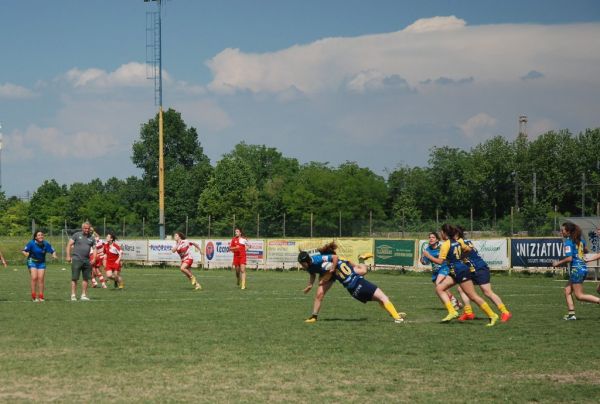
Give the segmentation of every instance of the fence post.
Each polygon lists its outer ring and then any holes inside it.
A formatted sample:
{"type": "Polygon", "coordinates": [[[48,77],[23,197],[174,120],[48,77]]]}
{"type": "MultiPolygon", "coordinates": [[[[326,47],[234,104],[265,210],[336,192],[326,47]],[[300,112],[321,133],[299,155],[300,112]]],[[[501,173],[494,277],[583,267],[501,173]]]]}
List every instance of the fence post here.
{"type": "Polygon", "coordinates": [[[145,237],[145,217],[143,217],[142,220],[142,237],[145,237]]]}
{"type": "Polygon", "coordinates": [[[311,211],[310,216],[310,238],[314,237],[313,236],[313,214],[311,211]]]}
{"type": "Polygon", "coordinates": [[[106,217],[104,217],[103,222],[103,237],[106,237],[106,217]]]}
{"type": "Polygon", "coordinates": [[[372,210],[370,210],[369,215],[369,235],[371,238],[373,234],[372,227],[372,210]]]}
{"type": "Polygon", "coordinates": [[[211,234],[211,216],[209,213],[208,218],[208,238],[210,238],[211,234]]]}
{"type": "Polygon", "coordinates": [[[234,213],[233,215],[233,219],[232,234],[235,234],[236,219],[236,215],[234,213]]]}
{"type": "Polygon", "coordinates": [[[342,235],[342,220],[341,209],[339,212],[339,236],[341,239],[342,235]]]}
{"type": "Polygon", "coordinates": [[[283,216],[283,236],[285,239],[286,235],[286,214],[284,211],[283,216]]]}
{"type": "Polygon", "coordinates": [[[257,238],[261,237],[260,236],[260,213],[257,213],[257,238]]]}
{"type": "Polygon", "coordinates": [[[188,231],[189,219],[188,215],[186,215],[185,232],[186,238],[188,235],[188,231]]]}

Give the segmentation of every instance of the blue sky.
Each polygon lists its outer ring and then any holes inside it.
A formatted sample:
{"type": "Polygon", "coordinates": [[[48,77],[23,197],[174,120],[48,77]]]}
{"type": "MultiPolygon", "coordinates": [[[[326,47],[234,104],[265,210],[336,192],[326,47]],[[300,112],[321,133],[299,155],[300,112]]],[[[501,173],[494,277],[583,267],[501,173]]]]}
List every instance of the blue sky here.
{"type": "MultiPolygon", "coordinates": [[[[179,110],[187,124],[198,129],[201,143],[213,163],[240,141],[276,147],[285,155],[304,161],[327,161],[335,165],[350,159],[383,175],[401,164],[425,166],[431,146],[448,145],[467,149],[496,134],[514,138],[519,114],[528,114],[531,138],[547,130],[567,128],[575,132],[599,125],[600,1],[358,1],[354,0],[216,1],[171,0],[163,3],[164,106],[179,110]]],[[[3,127],[2,187],[9,196],[33,191],[46,179],[55,178],[60,184],[141,174],[130,161],[131,143],[139,137],[139,126],[155,114],[152,80],[145,80],[145,14],[156,7],[141,0],[63,1],[1,0],[0,33],[3,39],[0,51],[0,121],[3,127]]]]}

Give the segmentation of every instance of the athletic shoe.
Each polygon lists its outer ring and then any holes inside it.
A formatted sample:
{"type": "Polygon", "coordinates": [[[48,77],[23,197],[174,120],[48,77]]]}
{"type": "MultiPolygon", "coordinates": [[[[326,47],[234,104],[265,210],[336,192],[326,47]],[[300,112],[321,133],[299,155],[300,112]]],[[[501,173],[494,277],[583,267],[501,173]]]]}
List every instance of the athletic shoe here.
{"type": "Polygon", "coordinates": [[[487,326],[485,327],[491,327],[495,326],[499,319],[499,316],[497,314],[493,314],[495,315],[489,319],[489,323],[485,325],[487,326]]]}
{"type": "Polygon", "coordinates": [[[90,301],[90,299],[85,295],[81,295],[80,300],[81,301],[90,301]]]}
{"type": "Polygon", "coordinates": [[[75,295],[71,295],[71,301],[77,301],[77,299],[75,295]]]}
{"type": "Polygon", "coordinates": [[[39,298],[38,301],[41,302],[45,302],[45,299],[43,298],[39,298]]]}
{"type": "Polygon", "coordinates": [[[473,320],[476,318],[474,313],[466,314],[468,313],[464,313],[457,319],[462,322],[466,321],[473,320]]]}
{"type": "Polygon", "coordinates": [[[368,252],[366,253],[364,253],[358,256],[358,259],[359,263],[363,263],[368,259],[373,257],[373,254],[368,252]]]}
{"type": "Polygon", "coordinates": [[[399,324],[404,323],[404,319],[402,317],[398,317],[400,318],[394,319],[394,323],[399,324]]]}
{"type": "Polygon", "coordinates": [[[98,286],[97,282],[92,282],[92,288],[97,288],[98,286]]]}
{"type": "Polygon", "coordinates": [[[202,289],[201,285],[197,282],[195,282],[194,289],[195,290],[200,290],[202,289]]]}
{"type": "Polygon", "coordinates": [[[502,313],[501,316],[501,322],[503,322],[504,323],[509,321],[512,317],[512,313],[508,312],[506,313],[502,313]]]}
{"type": "Polygon", "coordinates": [[[454,313],[449,313],[446,317],[441,320],[442,323],[447,323],[459,317],[459,313],[457,312],[452,312],[454,313]]]}
{"type": "Polygon", "coordinates": [[[104,289],[108,288],[107,287],[106,283],[102,283],[102,286],[100,286],[104,289]]]}
{"type": "Polygon", "coordinates": [[[317,318],[316,316],[312,316],[307,319],[303,321],[306,323],[315,323],[317,322],[317,318]]]}
{"type": "Polygon", "coordinates": [[[124,287],[124,283],[123,279],[120,283],[119,281],[119,285],[118,288],[120,289],[124,289],[125,285],[124,287]]]}
{"type": "Polygon", "coordinates": [[[32,301],[35,302],[39,302],[39,299],[37,298],[32,298],[32,301]]]}
{"type": "Polygon", "coordinates": [[[564,320],[570,321],[571,320],[577,320],[576,316],[573,314],[568,314],[564,316],[563,319],[564,320]]]}

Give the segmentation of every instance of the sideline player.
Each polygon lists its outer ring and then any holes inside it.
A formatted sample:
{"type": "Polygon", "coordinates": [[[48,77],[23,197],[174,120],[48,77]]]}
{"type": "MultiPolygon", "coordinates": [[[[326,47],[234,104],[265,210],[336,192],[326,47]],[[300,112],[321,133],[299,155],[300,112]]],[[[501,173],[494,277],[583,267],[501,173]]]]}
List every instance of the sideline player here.
{"type": "Polygon", "coordinates": [[[236,273],[237,284],[241,290],[246,290],[246,270],[247,258],[246,254],[248,246],[248,241],[244,236],[241,228],[237,227],[235,230],[235,235],[230,243],[230,249],[233,253],[233,265],[235,269],[236,273]]]}
{"type": "Polygon", "coordinates": [[[174,232],[174,239],[176,243],[172,250],[173,253],[177,253],[181,259],[181,263],[180,270],[190,281],[195,291],[196,290],[201,290],[202,288],[200,284],[195,277],[191,271],[191,267],[193,262],[193,258],[191,252],[191,246],[194,246],[197,250],[201,252],[201,247],[197,243],[187,240],[185,235],[181,232],[174,232]]]}
{"type": "Polygon", "coordinates": [[[592,303],[600,304],[600,298],[584,293],[583,283],[587,275],[587,267],[584,259],[584,255],[587,249],[585,242],[581,236],[581,228],[575,224],[570,222],[564,222],[561,227],[561,235],[565,238],[564,247],[564,252],[565,258],[553,262],[553,267],[569,264],[569,280],[564,290],[568,311],[567,315],[562,318],[565,320],[576,320],[573,294],[580,301],[584,301],[592,303]]]}
{"type": "Polygon", "coordinates": [[[115,286],[118,286],[119,289],[124,289],[125,285],[121,273],[122,266],[121,263],[122,251],[120,246],[116,242],[117,238],[114,233],[109,232],[106,236],[106,242],[104,245],[104,255],[103,264],[105,268],[107,277],[115,282],[115,286]]]}
{"type": "Polygon", "coordinates": [[[27,257],[27,266],[30,272],[31,280],[31,291],[32,301],[37,302],[44,302],[45,277],[46,261],[46,254],[50,253],[55,260],[57,257],[55,250],[48,241],[44,240],[45,236],[42,231],[36,231],[33,237],[26,245],[21,252],[27,257]]]}

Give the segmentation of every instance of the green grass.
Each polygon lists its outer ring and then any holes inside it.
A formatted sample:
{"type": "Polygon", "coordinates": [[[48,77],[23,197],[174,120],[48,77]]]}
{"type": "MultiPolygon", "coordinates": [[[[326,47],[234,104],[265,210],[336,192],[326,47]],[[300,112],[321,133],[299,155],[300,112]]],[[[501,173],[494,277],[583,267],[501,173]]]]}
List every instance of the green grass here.
{"type": "MultiPolygon", "coordinates": [[[[226,271],[195,271],[205,290],[196,293],[176,269],[125,268],[126,290],[91,289],[91,302],[69,302],[69,272],[52,265],[47,274],[46,303],[29,302],[28,273],[23,267],[0,270],[0,401],[123,402],[171,401],[242,402],[284,401],[289,402],[430,402],[499,401],[522,402],[595,402],[600,396],[600,353],[596,347],[600,322],[600,306],[576,303],[579,321],[567,322],[560,320],[566,311],[560,282],[544,277],[494,277],[494,287],[515,314],[511,322],[492,328],[484,328],[485,321],[444,324],[437,323],[445,314],[426,275],[368,274],[368,278],[382,288],[400,310],[408,312],[408,323],[396,325],[376,303],[361,304],[353,299],[337,284],[326,297],[318,324],[302,323],[310,313],[313,296],[300,293],[308,277],[302,272],[249,272],[248,291],[237,290],[233,273],[226,271]]],[[[586,289],[593,293],[592,283],[586,289]]]]}

